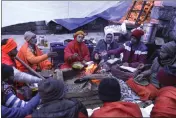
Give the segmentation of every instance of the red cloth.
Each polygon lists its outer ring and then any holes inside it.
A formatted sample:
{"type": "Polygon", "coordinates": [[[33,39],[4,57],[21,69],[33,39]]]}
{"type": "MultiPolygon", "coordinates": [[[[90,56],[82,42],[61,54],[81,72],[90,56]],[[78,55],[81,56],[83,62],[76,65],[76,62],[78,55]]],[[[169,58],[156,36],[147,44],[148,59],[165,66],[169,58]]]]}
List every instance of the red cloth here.
{"type": "Polygon", "coordinates": [[[154,85],[150,84],[146,86],[143,86],[138,84],[134,82],[133,78],[130,78],[130,79],[126,81],[127,85],[135,92],[137,93],[137,95],[141,98],[139,99],[143,101],[150,100],[154,100],[156,97],[158,93],[158,90],[154,85]]]}
{"type": "Polygon", "coordinates": [[[81,112],[79,112],[78,117],[79,118],[89,118],[81,112]]]}
{"type": "Polygon", "coordinates": [[[106,117],[106,118],[111,117],[139,117],[141,118],[142,116],[142,114],[138,105],[133,103],[127,102],[110,102],[108,103],[109,102],[105,103],[104,104],[101,108],[94,111],[91,117],[91,118],[106,117]]]}
{"type": "Polygon", "coordinates": [[[169,74],[164,71],[164,69],[160,69],[157,75],[157,78],[160,84],[164,86],[172,86],[176,85],[176,76],[172,75],[169,74]]]}
{"type": "Polygon", "coordinates": [[[13,41],[15,40],[11,38],[9,39],[8,39],[7,43],[5,45],[1,46],[2,50],[2,63],[12,66],[15,66],[15,62],[12,60],[8,54],[9,52],[18,47],[17,46],[17,45],[15,41],[13,41]]]}
{"type": "Polygon", "coordinates": [[[15,66],[15,62],[11,59],[9,55],[3,52],[2,53],[2,63],[10,66],[15,66]]]}
{"type": "Polygon", "coordinates": [[[69,42],[64,51],[64,60],[65,62],[62,66],[61,64],[61,69],[66,68],[71,68],[71,67],[73,63],[74,62],[80,61],[78,62],[80,62],[84,60],[86,61],[90,61],[90,55],[88,47],[84,44],[86,43],[81,42],[83,43],[78,43],[76,39],[76,36],[73,41],[69,42]],[[78,58],[74,59],[72,57],[74,53],[76,53],[80,56],[78,58]]]}
{"type": "Polygon", "coordinates": [[[165,87],[161,89],[160,90],[158,95],[155,101],[155,104],[151,112],[151,116],[152,118],[154,117],[175,118],[176,116],[176,88],[171,86],[167,87],[165,87]]]}
{"type": "Polygon", "coordinates": [[[17,48],[17,45],[15,41],[13,41],[15,40],[11,38],[9,39],[8,40],[6,44],[1,46],[2,50],[2,52],[4,52],[6,54],[13,50],[13,49],[17,48]]]}

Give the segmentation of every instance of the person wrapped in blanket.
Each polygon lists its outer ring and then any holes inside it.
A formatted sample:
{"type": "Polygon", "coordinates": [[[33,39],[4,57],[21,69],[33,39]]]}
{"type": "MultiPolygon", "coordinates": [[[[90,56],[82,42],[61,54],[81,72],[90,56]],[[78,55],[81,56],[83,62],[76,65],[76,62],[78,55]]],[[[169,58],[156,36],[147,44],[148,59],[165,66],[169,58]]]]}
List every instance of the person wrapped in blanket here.
{"type": "Polygon", "coordinates": [[[60,68],[63,69],[67,68],[71,68],[73,63],[76,62],[86,63],[86,62],[90,61],[90,53],[88,48],[84,42],[83,41],[84,38],[86,34],[82,31],[78,31],[74,34],[73,38],[74,36],[74,40],[68,43],[68,44],[64,50],[64,59],[65,63],[63,65],[62,64],[60,68]]]}
{"type": "Polygon", "coordinates": [[[22,95],[21,94],[23,93],[19,91],[23,91],[20,89],[26,88],[25,83],[29,84],[38,83],[41,79],[35,76],[28,74],[24,72],[22,72],[17,69],[16,68],[16,63],[15,58],[18,52],[17,49],[17,43],[13,40],[15,39],[10,38],[8,39],[4,39],[1,41],[2,59],[2,63],[13,67],[14,73],[14,83],[15,89],[18,89],[17,94],[18,98],[20,96],[21,99],[25,99],[26,97],[22,95]]]}
{"type": "Polygon", "coordinates": [[[66,99],[65,96],[65,86],[63,81],[62,80],[58,80],[51,78],[47,79],[46,79],[39,82],[39,86],[38,91],[41,98],[41,106],[39,106],[39,109],[35,110],[32,114],[27,116],[26,118],[40,118],[44,117],[49,118],[49,117],[54,118],[76,118],[80,117],[85,118],[83,117],[88,117],[88,115],[87,111],[85,107],[82,103],[75,99],[66,99]]]}
{"type": "Polygon", "coordinates": [[[103,101],[103,104],[100,108],[100,109],[95,110],[91,116],[91,118],[98,118],[105,117],[103,118],[114,117],[142,117],[142,114],[138,105],[134,103],[128,102],[124,102],[120,101],[121,99],[121,89],[119,83],[116,78],[111,78],[113,79],[107,78],[109,79],[103,79],[100,83],[98,89],[98,91],[99,99],[103,101]]]}
{"type": "Polygon", "coordinates": [[[161,67],[158,72],[156,77],[159,82],[161,88],[159,91],[155,100],[154,106],[151,112],[150,118],[161,117],[168,117],[166,118],[176,117],[176,80],[176,42],[174,41],[171,42],[167,43],[163,46],[162,46],[158,59],[158,61],[161,67]]]}
{"type": "MultiPolygon", "coordinates": [[[[106,53],[105,51],[103,55],[112,54],[121,55],[119,54],[123,53],[122,65],[124,66],[136,68],[142,63],[144,64],[146,63],[147,53],[147,48],[144,43],[143,44],[140,40],[142,35],[143,37],[144,33],[142,30],[136,29],[132,31],[131,37],[131,41],[128,41],[123,44],[124,45],[116,49],[107,51],[106,53]]],[[[111,71],[114,76],[121,79],[125,81],[129,78],[127,77],[134,76],[130,74],[128,75],[127,73],[127,75],[120,70],[119,65],[116,65],[112,67],[111,71]],[[125,77],[120,77],[120,75],[124,76],[125,77]]]]}
{"type": "Polygon", "coordinates": [[[120,35],[123,35],[119,33],[117,37],[116,35],[116,40],[113,38],[115,38],[113,30],[109,29],[108,29],[104,31],[105,35],[105,38],[98,41],[98,42],[94,50],[92,56],[93,54],[93,59],[96,61],[98,61],[102,59],[104,59],[104,61],[106,61],[110,58],[112,57],[113,59],[113,57],[116,58],[114,57],[118,58],[121,56],[119,55],[109,55],[101,56],[101,52],[106,51],[112,50],[118,48],[119,48],[119,46],[118,42],[122,36],[120,35]]]}
{"type": "MultiPolygon", "coordinates": [[[[51,69],[52,65],[50,61],[48,60],[46,60],[50,57],[54,57],[57,56],[57,52],[50,52],[47,54],[43,54],[41,50],[40,50],[36,44],[37,43],[37,39],[36,34],[32,33],[31,31],[27,31],[26,33],[25,31],[24,38],[26,41],[19,50],[17,56],[18,57],[28,65],[36,71],[39,72],[43,70],[47,70],[51,69]]],[[[26,67],[18,61],[16,61],[17,69],[18,69],[23,72],[26,72],[32,74],[34,73],[30,73],[26,67]]]]}
{"type": "Polygon", "coordinates": [[[175,80],[176,74],[176,44],[174,40],[163,45],[160,50],[159,56],[155,58],[150,69],[142,72],[138,75],[139,79],[150,79],[150,81],[155,87],[160,88],[162,86],[172,86],[176,85],[176,78],[175,80]],[[168,79],[163,79],[166,78],[168,79]]]}
{"type": "Polygon", "coordinates": [[[170,86],[176,86],[176,45],[175,41],[172,41],[167,43],[162,46],[158,57],[156,57],[150,69],[146,71],[143,72],[133,79],[134,78],[131,78],[126,82],[130,88],[138,94],[142,100],[146,101],[147,100],[155,100],[155,97],[156,99],[158,95],[160,90],[159,89],[163,87],[170,86]],[[142,85],[141,82],[149,83],[146,85],[142,85]]]}
{"type": "Polygon", "coordinates": [[[4,118],[8,117],[9,118],[22,118],[31,113],[34,108],[36,108],[40,101],[40,99],[39,94],[38,94],[31,99],[31,100],[27,102],[23,100],[21,100],[16,96],[16,92],[15,88],[10,84],[13,83],[14,77],[14,71],[12,67],[4,64],[2,64],[1,71],[2,76],[1,79],[1,109],[2,117],[4,118]]]}

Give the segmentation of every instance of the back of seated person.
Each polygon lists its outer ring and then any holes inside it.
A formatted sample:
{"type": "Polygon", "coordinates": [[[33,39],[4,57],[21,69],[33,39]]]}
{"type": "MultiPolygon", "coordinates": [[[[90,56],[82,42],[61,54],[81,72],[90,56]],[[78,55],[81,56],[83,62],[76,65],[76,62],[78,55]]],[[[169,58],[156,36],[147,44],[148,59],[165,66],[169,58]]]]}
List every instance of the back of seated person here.
{"type": "Polygon", "coordinates": [[[42,103],[39,109],[35,110],[32,114],[32,115],[26,117],[31,117],[35,118],[40,117],[54,117],[71,118],[76,118],[79,116],[89,117],[88,116],[87,111],[85,107],[84,107],[82,103],[75,99],[66,99],[64,98],[65,94],[65,88],[64,83],[62,80],[58,80],[50,78],[49,79],[43,80],[40,82],[39,83],[39,89],[38,87],[39,94],[41,97],[41,103],[42,103]]]}
{"type": "Polygon", "coordinates": [[[142,117],[142,114],[138,105],[133,103],[127,102],[122,102],[120,101],[121,97],[121,91],[120,86],[117,80],[113,78],[111,79],[104,79],[101,81],[98,89],[99,99],[103,101],[103,106],[98,109],[94,111],[91,117],[91,118],[104,117],[142,117]]]}
{"type": "Polygon", "coordinates": [[[169,118],[173,118],[171,117],[175,118],[176,116],[176,88],[172,86],[167,86],[169,87],[165,87],[161,89],[160,89],[159,93],[155,101],[154,107],[152,109],[150,117],[153,118],[160,117],[169,118]]]}

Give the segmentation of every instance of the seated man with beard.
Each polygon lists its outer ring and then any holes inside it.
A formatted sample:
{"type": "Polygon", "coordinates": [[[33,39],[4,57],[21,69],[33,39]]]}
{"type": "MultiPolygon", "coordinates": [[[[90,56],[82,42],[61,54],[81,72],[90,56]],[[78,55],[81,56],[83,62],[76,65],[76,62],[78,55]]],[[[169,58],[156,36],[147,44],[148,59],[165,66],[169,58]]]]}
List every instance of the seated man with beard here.
{"type": "Polygon", "coordinates": [[[87,47],[83,41],[84,37],[85,37],[85,33],[82,31],[77,31],[74,35],[74,40],[68,43],[68,44],[64,50],[64,60],[65,62],[62,66],[61,64],[61,69],[67,68],[71,68],[73,63],[76,62],[86,63],[86,62],[90,61],[90,55],[88,47],[87,47]]]}
{"type": "MultiPolygon", "coordinates": [[[[119,55],[122,53],[123,53],[122,65],[124,66],[136,68],[141,64],[145,64],[146,63],[147,53],[147,48],[144,43],[143,44],[140,40],[142,35],[143,37],[144,33],[142,30],[135,29],[132,33],[131,36],[131,41],[124,43],[122,47],[112,50],[110,50],[106,52],[104,52],[104,55],[110,54],[114,54],[119,55]]],[[[125,81],[130,77],[133,76],[133,73],[127,73],[127,74],[120,70],[120,69],[119,65],[116,65],[112,67],[111,71],[114,76],[125,81]]]]}
{"type": "MultiPolygon", "coordinates": [[[[37,39],[36,34],[32,33],[31,31],[27,31],[26,33],[25,31],[24,38],[26,41],[22,46],[19,51],[17,55],[19,58],[32,68],[36,71],[39,72],[43,70],[46,70],[51,69],[52,65],[50,61],[48,60],[46,60],[50,57],[54,57],[58,55],[57,54],[56,52],[50,52],[47,54],[43,54],[41,50],[40,50],[36,44],[37,43],[37,39]]],[[[17,67],[20,71],[30,73],[26,67],[18,61],[16,61],[17,65],[17,67]]]]}
{"type": "Polygon", "coordinates": [[[13,40],[15,39],[10,38],[8,39],[4,39],[1,41],[2,55],[2,63],[13,67],[14,71],[14,80],[19,82],[34,83],[38,83],[41,79],[35,76],[33,76],[29,74],[22,72],[15,68],[18,66],[16,66],[16,62],[15,58],[18,52],[17,49],[17,43],[13,40]]]}
{"type": "Polygon", "coordinates": [[[126,42],[122,47],[112,50],[106,51],[108,52],[103,54],[113,54],[120,55],[120,53],[123,53],[123,59],[122,61],[124,66],[135,67],[133,68],[139,67],[137,66],[141,63],[145,63],[144,64],[146,63],[147,53],[147,48],[144,43],[143,44],[140,40],[142,35],[143,37],[144,33],[142,30],[139,30],[137,29],[133,31],[131,35],[131,41],[126,42]]]}
{"type": "Polygon", "coordinates": [[[101,56],[101,52],[106,51],[112,50],[120,47],[119,46],[119,45],[117,40],[121,39],[120,38],[120,33],[118,37],[119,38],[115,40],[114,39],[114,34],[112,30],[111,29],[107,29],[106,31],[105,29],[105,38],[100,40],[99,41],[96,46],[93,52],[93,57],[95,61],[97,61],[103,59],[106,61],[110,58],[111,58],[111,56],[119,58],[121,56],[119,55],[106,55],[102,57],[101,56]]]}
{"type": "Polygon", "coordinates": [[[132,78],[127,81],[127,84],[142,98],[140,99],[146,100],[151,99],[155,99],[158,93],[158,89],[162,87],[169,86],[176,86],[176,44],[174,41],[166,43],[162,46],[158,57],[156,57],[150,69],[145,71],[144,71],[135,78],[135,81],[132,78]],[[135,82],[136,80],[138,83],[145,82],[149,83],[149,85],[145,86],[140,85],[136,83],[135,82]]]}

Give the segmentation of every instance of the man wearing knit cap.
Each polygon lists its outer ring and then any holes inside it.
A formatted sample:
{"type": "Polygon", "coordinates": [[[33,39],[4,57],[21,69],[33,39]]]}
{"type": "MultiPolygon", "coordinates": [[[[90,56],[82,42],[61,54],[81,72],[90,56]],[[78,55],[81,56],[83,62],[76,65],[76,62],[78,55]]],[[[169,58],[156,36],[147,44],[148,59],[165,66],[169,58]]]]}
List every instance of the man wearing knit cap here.
{"type": "Polygon", "coordinates": [[[121,56],[117,55],[109,55],[101,56],[101,53],[104,51],[106,51],[118,48],[119,46],[118,41],[116,41],[120,39],[120,32],[117,40],[114,40],[114,34],[112,29],[108,29],[106,30],[105,31],[105,38],[100,40],[99,41],[96,46],[93,52],[93,57],[95,61],[101,61],[99,60],[104,59],[106,61],[111,57],[115,57],[119,58],[121,56]]]}
{"type": "Polygon", "coordinates": [[[85,37],[85,33],[82,31],[78,31],[73,35],[74,39],[74,40],[68,43],[68,44],[64,50],[64,60],[65,62],[62,66],[61,64],[61,69],[67,68],[71,68],[73,63],[76,62],[87,63],[85,62],[90,61],[90,55],[88,47],[87,47],[83,41],[84,37],[85,37]]]}
{"type": "MultiPolygon", "coordinates": [[[[123,44],[124,45],[116,49],[107,51],[108,52],[104,52],[104,55],[111,54],[120,55],[121,53],[123,54],[122,65],[124,66],[136,68],[142,64],[144,64],[146,63],[147,53],[147,47],[141,42],[140,41],[142,35],[144,35],[144,32],[141,30],[136,29],[136,30],[133,31],[131,35],[131,41],[128,41],[123,44]]],[[[125,81],[130,77],[133,77],[133,73],[126,73],[120,69],[119,65],[116,65],[111,68],[111,70],[112,74],[116,77],[125,81]]]]}
{"type": "Polygon", "coordinates": [[[140,63],[144,63],[146,62],[147,54],[147,47],[141,42],[140,41],[142,35],[143,37],[144,33],[142,30],[140,30],[137,29],[133,31],[131,37],[131,41],[126,42],[123,46],[114,50],[111,50],[106,53],[109,54],[118,54],[123,53],[123,64],[124,66],[128,66],[136,68],[140,63]]]}
{"type": "MultiPolygon", "coordinates": [[[[52,65],[50,61],[48,60],[46,60],[50,57],[54,57],[58,55],[57,54],[56,52],[50,52],[47,54],[43,54],[40,49],[36,46],[37,41],[36,34],[35,34],[30,31],[26,31],[24,35],[24,39],[26,40],[25,44],[21,47],[17,55],[19,58],[32,68],[36,71],[42,71],[40,70],[50,69],[52,65]]],[[[17,68],[22,71],[25,72],[29,72],[27,68],[24,67],[21,63],[17,61],[17,68]]]]}
{"type": "Polygon", "coordinates": [[[39,86],[38,91],[41,98],[41,102],[42,104],[40,108],[33,112],[31,116],[34,118],[40,118],[44,117],[49,118],[47,117],[56,118],[77,118],[80,114],[86,116],[88,116],[86,109],[82,104],[82,103],[74,99],[69,100],[64,98],[65,96],[65,88],[64,83],[62,80],[58,80],[51,78],[50,79],[42,80],[43,81],[39,82],[39,86]]]}
{"type": "Polygon", "coordinates": [[[133,103],[127,102],[122,102],[120,101],[121,97],[121,91],[120,86],[118,82],[115,78],[111,78],[113,79],[104,79],[101,81],[98,89],[99,99],[103,101],[103,106],[99,109],[94,111],[91,117],[91,118],[104,117],[142,117],[142,114],[138,105],[133,103]]]}

